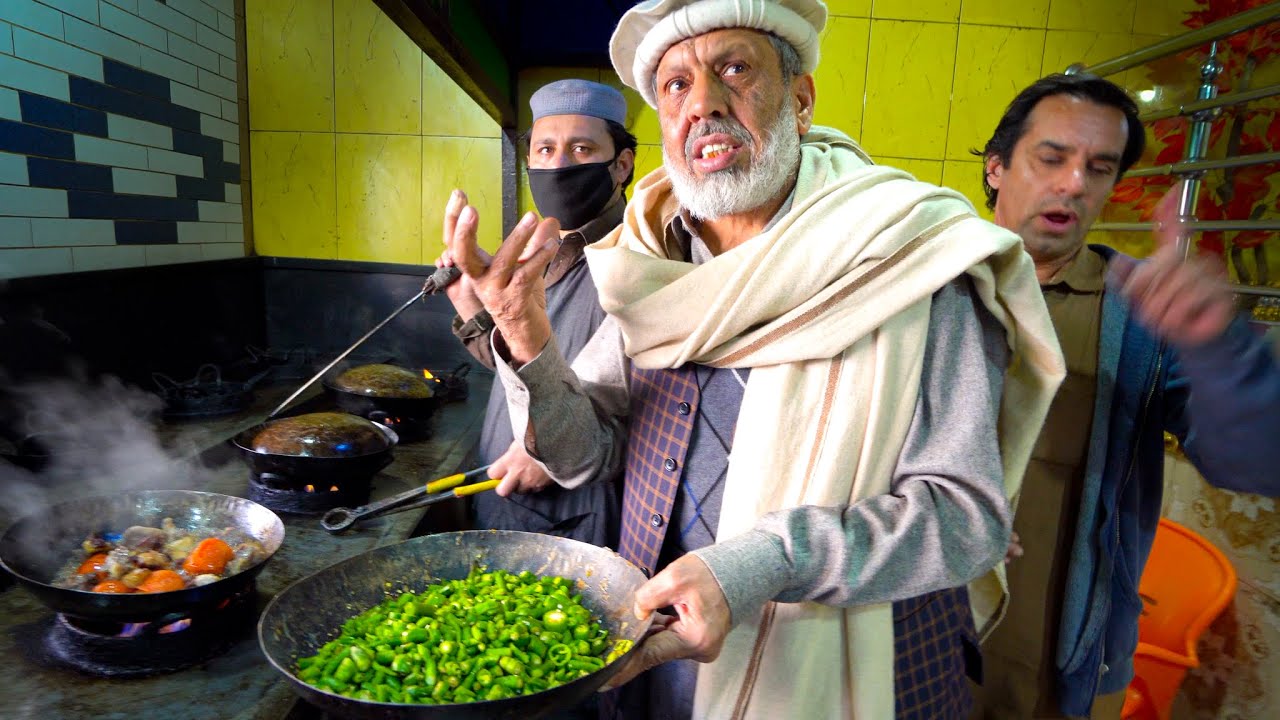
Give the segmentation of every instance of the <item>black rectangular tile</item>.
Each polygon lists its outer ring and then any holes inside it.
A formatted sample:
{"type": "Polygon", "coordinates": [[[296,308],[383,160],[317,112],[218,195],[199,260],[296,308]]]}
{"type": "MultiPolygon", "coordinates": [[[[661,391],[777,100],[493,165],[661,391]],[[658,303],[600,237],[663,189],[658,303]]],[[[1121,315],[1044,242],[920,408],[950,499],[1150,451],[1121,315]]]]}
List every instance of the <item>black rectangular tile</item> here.
{"type": "Polygon", "coordinates": [[[173,134],[173,151],[200,156],[205,159],[205,166],[209,167],[211,163],[222,162],[223,154],[223,142],[219,139],[197,133],[175,130],[173,134]]]}
{"type": "Polygon", "coordinates": [[[112,176],[110,167],[29,156],[27,160],[29,180],[30,185],[39,187],[106,192],[112,192],[112,176]]]}
{"type": "Polygon", "coordinates": [[[221,161],[211,162],[206,159],[205,166],[205,173],[206,179],[236,184],[241,183],[240,167],[239,163],[229,163],[221,161]]]}
{"type": "Polygon", "coordinates": [[[20,91],[19,98],[23,121],[32,124],[56,128],[89,135],[107,137],[107,118],[105,112],[76,105],[53,98],[20,91]]]}
{"type": "Polygon", "coordinates": [[[14,153],[66,159],[74,159],[74,144],[72,135],[68,133],[4,119],[0,119],[0,150],[14,153]]]}
{"type": "Polygon", "coordinates": [[[199,131],[199,112],[164,101],[144,96],[81,77],[70,77],[70,93],[72,102],[94,108],[152,122],[172,128],[195,132],[199,131]]]}
{"type": "Polygon", "coordinates": [[[155,222],[118,220],[114,223],[116,243],[120,245],[141,245],[178,244],[177,222],[155,222]]]}
{"type": "Polygon", "coordinates": [[[104,57],[104,77],[106,84],[124,89],[144,95],[166,101],[170,101],[170,83],[169,79],[159,75],[125,65],[104,57]]]}
{"type": "Polygon", "coordinates": [[[225,184],[220,181],[183,176],[177,176],[176,181],[177,197],[182,198],[225,202],[225,184]]]}
{"type": "Polygon", "coordinates": [[[68,195],[68,209],[70,218],[94,218],[148,220],[198,221],[198,206],[196,200],[110,193],[104,193],[69,190],[68,195]]]}

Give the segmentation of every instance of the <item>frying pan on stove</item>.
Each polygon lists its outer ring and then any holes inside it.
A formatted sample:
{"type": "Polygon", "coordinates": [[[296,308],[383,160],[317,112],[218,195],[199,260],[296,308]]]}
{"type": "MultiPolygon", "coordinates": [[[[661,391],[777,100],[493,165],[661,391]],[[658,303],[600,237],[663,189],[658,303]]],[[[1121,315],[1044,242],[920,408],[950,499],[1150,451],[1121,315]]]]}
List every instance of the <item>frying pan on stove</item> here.
{"type": "Polygon", "coordinates": [[[326,379],[324,385],[338,406],[344,411],[367,417],[374,412],[383,413],[389,416],[425,420],[430,417],[441,403],[441,398],[435,391],[435,383],[426,381],[421,374],[389,364],[371,364],[351,368],[331,379],[326,379]]]}
{"type": "Polygon", "coordinates": [[[541,575],[557,575],[573,580],[586,606],[614,639],[630,639],[638,645],[650,623],[637,621],[633,615],[634,593],[646,579],[638,568],[610,549],[559,537],[534,533],[490,530],[432,534],[375,549],[340,562],[300,580],[276,595],[263,613],[258,626],[259,642],[267,659],[306,701],[338,717],[370,719],[446,720],[532,720],[572,706],[590,696],[621,668],[627,656],[589,675],[545,691],[507,699],[443,705],[392,704],[348,698],[309,685],[294,674],[298,658],[315,654],[321,646],[339,634],[345,621],[385,600],[391,592],[420,591],[430,584],[465,577],[475,564],[516,573],[525,570],[541,575]]]}
{"type": "Polygon", "coordinates": [[[241,432],[230,440],[253,472],[273,473],[299,481],[355,481],[370,478],[392,461],[392,450],[399,440],[394,430],[349,413],[314,413],[275,419],[241,432]]]}
{"type": "Polygon", "coordinates": [[[284,527],[280,518],[267,508],[246,499],[213,493],[179,490],[125,492],[58,503],[14,523],[0,538],[0,564],[43,603],[55,611],[78,617],[123,622],[149,622],[173,613],[208,607],[247,588],[284,541],[284,527]],[[61,588],[52,584],[59,571],[79,552],[82,541],[93,533],[118,533],[133,525],[159,527],[164,518],[171,518],[177,527],[214,536],[227,528],[260,542],[268,556],[241,572],[201,587],[161,593],[129,594],[98,593],[61,588]]]}

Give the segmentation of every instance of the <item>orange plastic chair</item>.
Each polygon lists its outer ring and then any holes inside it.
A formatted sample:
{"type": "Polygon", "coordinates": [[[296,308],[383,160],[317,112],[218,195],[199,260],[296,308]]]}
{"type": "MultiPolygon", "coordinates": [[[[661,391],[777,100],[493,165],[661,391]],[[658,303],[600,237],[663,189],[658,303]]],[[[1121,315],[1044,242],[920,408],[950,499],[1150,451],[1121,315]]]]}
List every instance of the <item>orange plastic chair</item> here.
{"type": "Polygon", "coordinates": [[[1201,536],[1175,522],[1162,518],[1138,589],[1145,607],[1139,621],[1139,641],[1135,654],[1135,677],[1128,690],[1121,717],[1126,720],[1169,719],[1173,700],[1188,670],[1199,665],[1196,647],[1200,635],[1230,602],[1236,591],[1237,577],[1234,567],[1220,551],[1201,536]]]}

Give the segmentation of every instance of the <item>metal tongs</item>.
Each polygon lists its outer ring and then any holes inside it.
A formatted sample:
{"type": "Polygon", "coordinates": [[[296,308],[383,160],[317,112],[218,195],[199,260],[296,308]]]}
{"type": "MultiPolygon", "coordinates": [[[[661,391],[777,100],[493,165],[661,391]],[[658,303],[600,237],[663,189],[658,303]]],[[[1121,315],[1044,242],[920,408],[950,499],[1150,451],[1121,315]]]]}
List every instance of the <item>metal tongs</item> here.
{"type": "Polygon", "coordinates": [[[465,485],[465,483],[487,475],[490,464],[469,471],[452,475],[432,481],[421,487],[406,491],[373,503],[355,508],[340,507],[331,509],[322,517],[321,526],[330,533],[340,533],[359,521],[397,512],[420,508],[453,498],[459,498],[493,489],[500,483],[499,479],[487,479],[481,482],[465,485]]]}

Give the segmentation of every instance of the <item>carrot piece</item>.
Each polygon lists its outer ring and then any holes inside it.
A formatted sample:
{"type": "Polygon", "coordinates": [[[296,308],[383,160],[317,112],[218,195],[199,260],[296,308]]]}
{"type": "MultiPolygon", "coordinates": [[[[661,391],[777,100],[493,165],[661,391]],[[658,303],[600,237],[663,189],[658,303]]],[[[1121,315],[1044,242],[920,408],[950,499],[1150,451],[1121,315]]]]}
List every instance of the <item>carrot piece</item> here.
{"type": "Polygon", "coordinates": [[[134,591],[120,580],[107,580],[97,584],[93,589],[93,592],[106,593],[130,593],[134,591]]]}
{"type": "Polygon", "coordinates": [[[96,574],[99,580],[105,579],[106,575],[105,566],[107,559],[107,554],[103,553],[97,553],[85,559],[85,560],[77,570],[77,574],[96,574]]]}
{"type": "Polygon", "coordinates": [[[159,570],[150,574],[137,588],[138,592],[145,593],[166,592],[185,589],[185,583],[179,574],[171,570],[159,570]]]}
{"type": "Polygon", "coordinates": [[[217,538],[207,538],[200,543],[188,556],[183,564],[183,569],[192,576],[203,574],[220,575],[224,570],[227,563],[234,558],[234,551],[227,543],[217,538]]]}

